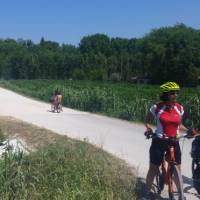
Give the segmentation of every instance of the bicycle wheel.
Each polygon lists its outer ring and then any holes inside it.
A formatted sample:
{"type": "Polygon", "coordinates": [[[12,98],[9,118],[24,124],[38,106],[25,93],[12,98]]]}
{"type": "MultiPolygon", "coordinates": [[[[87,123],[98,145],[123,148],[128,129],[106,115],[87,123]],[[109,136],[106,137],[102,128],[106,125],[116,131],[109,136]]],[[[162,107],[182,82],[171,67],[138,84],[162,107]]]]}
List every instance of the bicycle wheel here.
{"type": "Polygon", "coordinates": [[[57,111],[59,114],[62,110],[62,105],[59,103],[57,106],[57,111]]]}
{"type": "Polygon", "coordinates": [[[192,179],[193,177],[193,186],[196,190],[198,193],[199,195],[200,193],[200,163],[195,163],[194,166],[195,164],[194,168],[193,175],[192,179]]]}
{"type": "MultiPolygon", "coordinates": [[[[172,167],[170,170],[170,174],[168,178],[168,187],[169,199],[172,200],[174,199],[174,195],[173,182],[173,176],[172,167]]],[[[174,170],[174,167],[173,168],[174,170]]]]}
{"type": "Polygon", "coordinates": [[[159,177],[161,176],[157,175],[156,175],[155,179],[155,183],[156,191],[154,191],[158,194],[161,194],[161,190],[159,182],[160,182],[159,177]]]}
{"type": "Polygon", "coordinates": [[[156,178],[156,180],[158,187],[158,192],[157,190],[158,194],[162,194],[161,193],[164,188],[164,175],[161,173],[159,173],[156,178]]]}
{"type": "Polygon", "coordinates": [[[164,183],[163,179],[164,181],[163,177],[162,170],[159,170],[158,174],[156,175],[152,186],[152,191],[154,192],[155,196],[158,195],[160,195],[162,191],[164,188],[164,183]]]}
{"type": "Polygon", "coordinates": [[[178,193],[179,200],[185,200],[184,195],[183,186],[183,182],[182,175],[180,171],[176,165],[174,165],[170,171],[172,172],[170,172],[169,181],[169,199],[174,199],[175,193],[173,189],[174,178],[176,177],[177,195],[178,193]]]}
{"type": "Polygon", "coordinates": [[[194,174],[195,166],[195,162],[193,158],[192,160],[192,164],[191,168],[192,172],[192,177],[194,174]]]}

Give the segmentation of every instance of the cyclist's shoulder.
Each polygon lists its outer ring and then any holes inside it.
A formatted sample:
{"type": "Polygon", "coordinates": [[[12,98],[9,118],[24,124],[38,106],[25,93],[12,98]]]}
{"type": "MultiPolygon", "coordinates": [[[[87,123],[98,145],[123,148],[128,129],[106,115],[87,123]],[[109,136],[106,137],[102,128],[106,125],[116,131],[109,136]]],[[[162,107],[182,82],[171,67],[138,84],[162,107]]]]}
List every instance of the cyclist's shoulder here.
{"type": "Polygon", "coordinates": [[[152,104],[152,107],[160,107],[164,105],[166,103],[162,102],[156,102],[152,104]]]}
{"type": "Polygon", "coordinates": [[[164,103],[162,102],[159,102],[155,103],[151,106],[150,111],[153,115],[155,115],[161,110],[164,105],[164,103]]]}
{"type": "Polygon", "coordinates": [[[182,106],[182,104],[178,102],[175,102],[175,105],[178,106],[182,106]]]}
{"type": "Polygon", "coordinates": [[[155,106],[158,110],[162,108],[163,108],[163,105],[164,107],[166,103],[164,102],[157,102],[155,105],[155,106]]]}
{"type": "Polygon", "coordinates": [[[184,109],[183,108],[182,104],[181,104],[177,102],[176,101],[175,105],[180,111],[184,109]]]}

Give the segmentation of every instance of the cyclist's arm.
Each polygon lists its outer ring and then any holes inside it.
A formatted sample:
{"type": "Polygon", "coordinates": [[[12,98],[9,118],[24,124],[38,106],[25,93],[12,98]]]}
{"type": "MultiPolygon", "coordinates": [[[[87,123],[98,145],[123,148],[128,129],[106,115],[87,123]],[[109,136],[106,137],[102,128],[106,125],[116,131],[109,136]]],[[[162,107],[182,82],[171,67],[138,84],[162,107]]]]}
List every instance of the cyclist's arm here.
{"type": "Polygon", "coordinates": [[[181,122],[180,129],[180,131],[187,132],[188,131],[188,127],[187,129],[181,122]]]}
{"type": "Polygon", "coordinates": [[[191,128],[186,128],[182,123],[180,126],[180,130],[187,133],[188,135],[193,136],[197,135],[198,133],[194,128],[190,127],[191,128]]]}
{"type": "Polygon", "coordinates": [[[151,112],[147,112],[149,113],[146,115],[145,121],[145,125],[147,129],[153,129],[151,127],[151,123],[154,118],[154,116],[151,112]]]}

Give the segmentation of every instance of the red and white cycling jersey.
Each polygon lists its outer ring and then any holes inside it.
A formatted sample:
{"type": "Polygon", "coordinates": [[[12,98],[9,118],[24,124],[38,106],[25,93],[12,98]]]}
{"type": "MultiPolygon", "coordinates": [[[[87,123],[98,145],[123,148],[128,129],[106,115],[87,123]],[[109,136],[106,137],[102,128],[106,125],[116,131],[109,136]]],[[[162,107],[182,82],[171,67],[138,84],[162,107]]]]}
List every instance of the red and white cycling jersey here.
{"type": "Polygon", "coordinates": [[[178,103],[174,103],[171,105],[168,103],[161,102],[159,103],[154,105],[150,108],[150,112],[155,116],[157,121],[157,125],[155,133],[156,133],[158,137],[163,137],[164,135],[169,137],[173,137],[177,135],[179,131],[179,127],[181,123],[181,119],[184,113],[183,107],[179,104],[178,103]]]}

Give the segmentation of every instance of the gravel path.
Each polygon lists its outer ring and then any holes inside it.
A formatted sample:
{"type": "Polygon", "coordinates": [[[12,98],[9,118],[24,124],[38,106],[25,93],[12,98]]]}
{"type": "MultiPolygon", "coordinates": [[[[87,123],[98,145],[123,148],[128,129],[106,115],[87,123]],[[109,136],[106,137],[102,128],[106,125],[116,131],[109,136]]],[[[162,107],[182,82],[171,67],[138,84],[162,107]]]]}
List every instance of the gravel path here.
{"type": "MultiPolygon", "coordinates": [[[[10,91],[0,88],[0,97],[1,101],[0,108],[0,115],[5,116],[11,116],[47,129],[54,131],[60,134],[69,136],[69,137],[83,140],[86,139],[90,142],[99,146],[117,156],[127,161],[131,165],[137,167],[139,175],[143,178],[145,178],[148,167],[148,150],[150,145],[150,141],[144,139],[143,133],[145,129],[143,124],[133,123],[117,119],[107,117],[86,112],[82,112],[63,107],[62,113],[54,113],[50,112],[50,105],[42,102],[27,98],[10,91]]],[[[185,185],[185,191],[188,199],[200,199],[193,195],[195,192],[191,187],[192,182],[191,177],[191,158],[189,153],[191,148],[191,140],[184,140],[183,157],[183,164],[182,169],[185,185]]],[[[180,146],[183,147],[183,141],[180,146]]]]}

